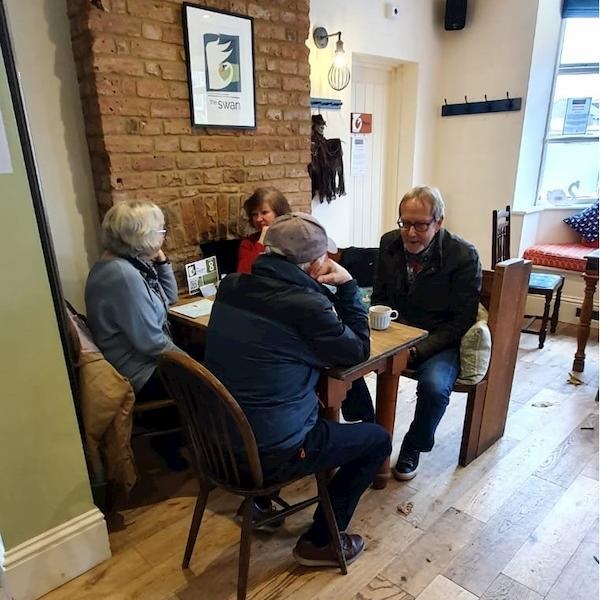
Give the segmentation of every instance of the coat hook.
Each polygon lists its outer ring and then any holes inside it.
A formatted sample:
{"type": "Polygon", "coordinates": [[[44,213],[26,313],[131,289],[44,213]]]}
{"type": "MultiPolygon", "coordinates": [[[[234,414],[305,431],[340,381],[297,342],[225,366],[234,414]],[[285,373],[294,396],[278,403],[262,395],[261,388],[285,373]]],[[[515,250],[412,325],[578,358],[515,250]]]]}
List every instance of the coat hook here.
{"type": "Polygon", "coordinates": [[[448,99],[444,98],[444,104],[447,106],[448,105],[447,100],[448,99]]]}
{"type": "Polygon", "coordinates": [[[464,96],[465,102],[466,103],[468,104],[468,100],[466,95],[464,96]]]}
{"type": "Polygon", "coordinates": [[[506,99],[509,100],[510,100],[509,93],[507,90],[506,95],[506,99]]]}
{"type": "Polygon", "coordinates": [[[484,94],[485,103],[486,102],[488,102],[487,95],[488,94],[484,94]]]}

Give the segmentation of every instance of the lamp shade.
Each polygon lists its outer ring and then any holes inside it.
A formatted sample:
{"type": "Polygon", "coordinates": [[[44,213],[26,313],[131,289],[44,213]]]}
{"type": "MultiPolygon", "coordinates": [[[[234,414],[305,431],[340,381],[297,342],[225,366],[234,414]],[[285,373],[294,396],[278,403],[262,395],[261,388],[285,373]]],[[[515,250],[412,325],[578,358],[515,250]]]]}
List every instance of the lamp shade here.
{"type": "Polygon", "coordinates": [[[336,43],[336,48],[334,60],[328,72],[328,81],[330,85],[334,90],[339,91],[343,90],[350,83],[350,71],[346,61],[346,58],[343,47],[343,43],[340,38],[336,43]]]}

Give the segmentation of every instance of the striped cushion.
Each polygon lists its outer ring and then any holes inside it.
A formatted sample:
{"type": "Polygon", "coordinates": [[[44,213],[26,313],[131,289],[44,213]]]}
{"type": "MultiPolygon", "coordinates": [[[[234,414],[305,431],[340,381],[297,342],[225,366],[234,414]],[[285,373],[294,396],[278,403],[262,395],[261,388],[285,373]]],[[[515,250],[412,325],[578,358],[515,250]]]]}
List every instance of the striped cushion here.
{"type": "Polygon", "coordinates": [[[581,272],[585,271],[586,261],[585,256],[591,253],[590,247],[579,243],[565,243],[561,244],[541,244],[529,247],[525,251],[523,255],[524,258],[532,261],[534,265],[550,267],[559,269],[577,271],[581,272]]]}

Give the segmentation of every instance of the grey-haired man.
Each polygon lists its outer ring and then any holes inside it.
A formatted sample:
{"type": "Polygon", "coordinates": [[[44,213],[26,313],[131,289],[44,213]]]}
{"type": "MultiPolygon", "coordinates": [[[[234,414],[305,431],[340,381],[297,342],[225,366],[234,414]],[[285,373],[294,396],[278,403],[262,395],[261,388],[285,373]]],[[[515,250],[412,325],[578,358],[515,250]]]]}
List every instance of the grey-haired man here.
{"type": "MultiPolygon", "coordinates": [[[[391,452],[390,436],[381,426],[371,423],[342,424],[319,419],[315,388],[321,368],[331,366],[350,366],[361,362],[369,356],[370,346],[367,317],[361,303],[356,282],[344,268],[327,257],[328,239],[324,228],[310,215],[296,213],[278,217],[270,227],[265,240],[267,253],[257,259],[250,274],[231,274],[221,283],[211,316],[206,349],[206,365],[227,387],[242,407],[255,433],[266,478],[271,483],[283,482],[295,476],[340,467],[328,486],[347,562],[355,560],[365,547],[362,537],[345,532],[362,494],[371,483],[382,462],[391,452]],[[336,286],[336,293],[329,292],[324,283],[336,286]]],[[[307,566],[338,566],[322,510],[318,506],[311,527],[298,541],[294,550],[296,561],[307,566]]]]}

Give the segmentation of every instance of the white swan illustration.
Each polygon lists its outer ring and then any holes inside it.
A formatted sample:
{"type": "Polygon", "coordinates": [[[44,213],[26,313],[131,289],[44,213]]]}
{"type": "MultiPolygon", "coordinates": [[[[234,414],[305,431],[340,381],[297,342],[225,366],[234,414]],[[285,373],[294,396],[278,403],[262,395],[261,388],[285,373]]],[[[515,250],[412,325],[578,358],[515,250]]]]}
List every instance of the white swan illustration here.
{"type": "Polygon", "coordinates": [[[234,76],[234,69],[232,64],[226,61],[232,53],[231,42],[222,43],[218,40],[214,40],[206,43],[205,47],[206,65],[206,70],[208,74],[208,85],[209,89],[218,90],[223,89],[230,85],[234,76]]]}

